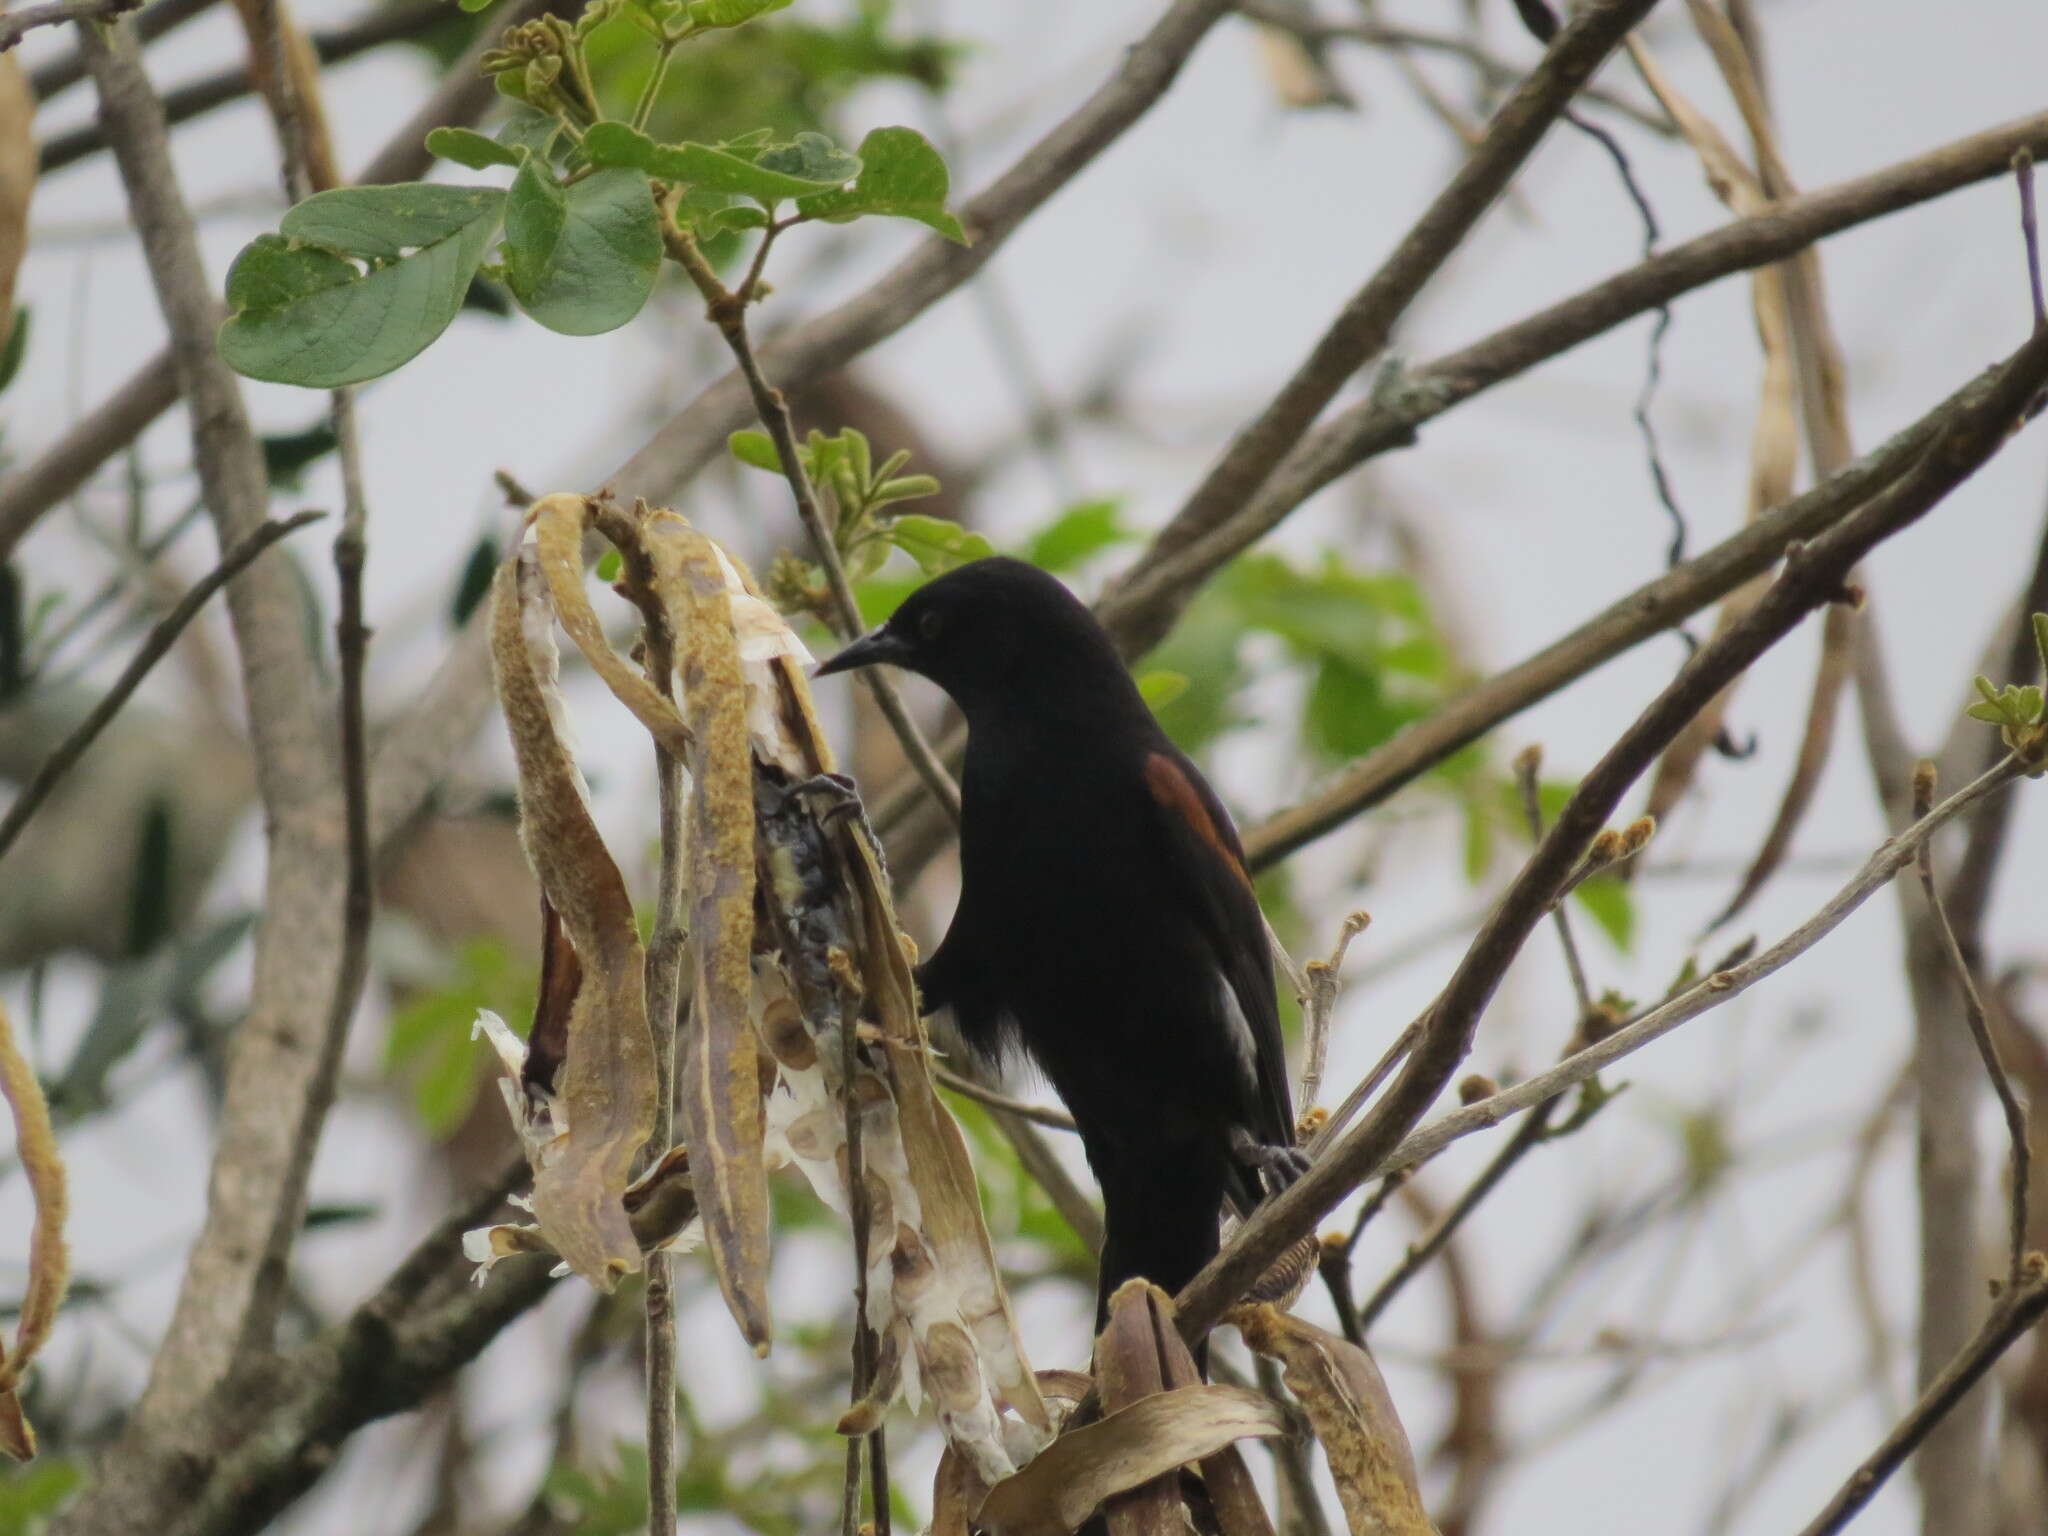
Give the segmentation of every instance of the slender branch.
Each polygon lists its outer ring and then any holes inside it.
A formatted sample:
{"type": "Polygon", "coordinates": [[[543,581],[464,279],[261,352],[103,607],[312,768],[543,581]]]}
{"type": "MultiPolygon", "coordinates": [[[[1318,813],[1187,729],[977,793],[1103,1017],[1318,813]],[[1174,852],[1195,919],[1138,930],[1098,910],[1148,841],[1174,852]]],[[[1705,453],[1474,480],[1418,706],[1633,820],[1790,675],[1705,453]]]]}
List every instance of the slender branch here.
{"type": "Polygon", "coordinates": [[[1905,471],[1950,424],[1973,409],[1984,387],[1979,379],[1839,473],[1776,508],[1681,566],[1638,588],[1551,645],[1483,682],[1344,769],[1303,801],[1251,828],[1245,839],[1248,863],[1262,869],[1371,808],[1469,742],[1643,640],[1669,629],[1769,569],[1788,549],[1841,523],[1905,471]]]}
{"type": "MultiPolygon", "coordinates": [[[[1933,866],[1931,846],[1923,840],[1915,864],[1924,899],[1963,1004],[1969,1030],[2001,1108],[2011,1143],[2008,1291],[2021,1290],[2027,1257],[2031,1155],[2027,1111],[2021,1104],[1992,1035],[1970,961],[1965,955],[1941,895],[1933,866]]],[[[1915,812],[1924,819],[1935,785],[1933,763],[1923,763],[1915,778],[1915,812]]]]}
{"type": "MultiPolygon", "coordinates": [[[[842,638],[851,639],[863,630],[858,602],[833,535],[822,514],[799,452],[794,426],[785,397],[767,380],[755,355],[746,324],[744,293],[729,293],[687,232],[676,225],[672,201],[663,208],[663,235],[670,256],[686,271],[706,301],[708,316],[721,332],[749,387],[757,416],[774,444],[800,518],[827,579],[842,638]]],[[[865,669],[861,676],[919,778],[957,826],[960,813],[959,789],[909,713],[891,679],[881,668],[865,669]]],[[[762,238],[763,254],[774,234],[772,230],[762,238]]],[[[750,284],[758,278],[758,269],[747,278],[750,284]]]]}
{"type": "Polygon", "coordinates": [[[1071,1115],[1062,1110],[1014,1098],[934,1064],[931,1070],[935,1081],[941,1086],[964,1097],[1036,1125],[1065,1132],[1074,1132],[1077,1128],[1071,1115]]]}
{"type": "Polygon", "coordinates": [[[2013,1344],[2026,1335],[2048,1314],[2048,1266],[2039,1254],[2030,1255],[2020,1286],[2008,1291],[1973,1339],[1928,1386],[1908,1414],[1852,1475],[1817,1518],[1804,1528],[1799,1536],[1831,1536],[1844,1528],[2013,1344]]]}
{"type": "Polygon", "coordinates": [[[104,22],[112,20],[138,8],[143,0],[49,0],[49,3],[32,5],[0,15],[0,53],[13,49],[29,31],[36,28],[73,22],[104,22]]]}
{"type": "Polygon", "coordinates": [[[1751,612],[1699,651],[1587,775],[1550,832],[1509,887],[1426,1017],[1423,1029],[1401,1072],[1359,1126],[1284,1193],[1258,1209],[1219,1258],[1211,1262],[1177,1299],[1183,1327],[1197,1338],[1281,1255],[1352,1189],[1376,1172],[1449,1080],[1469,1048],[1477,1023],[1506,968],[1566,882],[1626,789],[1711,697],[1816,609],[1840,596],[1847,572],[1875,544],[1914,523],[2004,444],[2048,373],[2048,334],[2032,339],[1978,380],[1967,407],[1950,415],[1946,429],[1894,484],[1836,527],[1800,548],[1751,612]]]}
{"type": "Polygon", "coordinates": [[[6,855],[43,802],[96,739],[216,592],[272,545],[326,514],[310,509],[278,522],[265,522],[237,543],[213,570],[196,582],[153,628],[112,687],[72,733],[46,758],[0,819],[0,861],[6,855]]]}
{"type": "Polygon", "coordinates": [[[1434,1157],[1452,1142],[1498,1124],[1586,1081],[1609,1066],[1695,1018],[1725,1004],[1811,949],[1911,862],[1921,844],[1984,797],[2016,778],[2022,768],[2009,758],[1887,840],[1821,909],[1772,947],[1735,966],[1713,972],[1687,990],[1610,1035],[1573,1053],[1553,1068],[1442,1117],[1405,1138],[1379,1165],[1386,1170],[1409,1169],[1434,1157]]]}
{"type": "Polygon", "coordinates": [[[1732,274],[1779,261],[1829,235],[2006,172],[2013,154],[2023,146],[2048,155],[2048,111],[1958,141],[1865,176],[1776,204],[1766,213],[1733,221],[1636,265],[1454,353],[1420,367],[1389,372],[1369,398],[1340,412],[1292,451],[1257,493],[1196,539],[1162,541],[1106,596],[1099,613],[1128,657],[1144,653],[1169,629],[1195,591],[1222,565],[1256,541],[1316,492],[1370,458],[1414,443],[1420,427],[1455,406],[1666,302],[1732,274]]]}
{"type": "MultiPolygon", "coordinates": [[[[1308,44],[1347,42],[1402,53],[1431,53],[1458,60],[1470,66],[1483,82],[1492,87],[1512,86],[1526,77],[1527,69],[1488,51],[1470,38],[1453,34],[1378,22],[1330,23],[1263,0],[1236,0],[1235,8],[1248,18],[1296,37],[1308,44]]],[[[1653,104],[1643,104],[1593,84],[1581,89],[1580,98],[1603,107],[1667,138],[1676,132],[1671,120],[1653,104]]]]}
{"type": "Polygon", "coordinates": [[[1155,558],[1182,548],[1230,517],[1256,493],[1329,402],[1365,363],[1384,349],[1409,306],[1506,187],[1572,97],[1622,39],[1652,8],[1656,0],[1593,0],[1575,13],[1537,67],[1497,110],[1479,144],[1371,278],[1352,296],[1291,378],[1251,423],[1239,433],[1152,545],[1155,558]]]}
{"type": "MultiPolygon", "coordinates": [[[[132,20],[138,41],[145,45],[206,11],[216,0],[157,0],[132,20]]],[[[61,92],[85,79],[88,72],[82,51],[74,50],[68,54],[46,62],[30,72],[29,85],[39,107],[61,92]]]]}

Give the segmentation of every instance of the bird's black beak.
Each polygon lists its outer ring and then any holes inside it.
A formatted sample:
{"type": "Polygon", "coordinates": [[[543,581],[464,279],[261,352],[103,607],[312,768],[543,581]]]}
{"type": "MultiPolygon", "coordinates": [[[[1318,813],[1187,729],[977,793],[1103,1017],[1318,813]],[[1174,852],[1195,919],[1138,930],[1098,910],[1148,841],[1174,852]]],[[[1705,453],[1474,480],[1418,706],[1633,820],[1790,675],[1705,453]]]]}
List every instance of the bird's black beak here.
{"type": "Polygon", "coordinates": [[[886,662],[900,664],[907,659],[910,649],[909,644],[885,627],[873,631],[849,644],[832,657],[815,667],[811,676],[820,677],[886,662]]]}

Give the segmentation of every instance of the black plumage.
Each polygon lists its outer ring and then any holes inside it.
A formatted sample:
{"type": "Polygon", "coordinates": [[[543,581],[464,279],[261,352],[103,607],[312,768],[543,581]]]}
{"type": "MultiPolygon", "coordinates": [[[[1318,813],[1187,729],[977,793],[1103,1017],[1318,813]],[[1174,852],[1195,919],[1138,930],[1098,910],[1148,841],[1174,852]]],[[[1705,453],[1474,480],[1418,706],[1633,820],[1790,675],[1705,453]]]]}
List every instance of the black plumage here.
{"type": "Polygon", "coordinates": [[[963,710],[969,730],[962,782],[962,894],[947,936],[918,972],[927,1011],[951,1010],[968,1045],[990,1062],[1020,1045],[1043,1071],[1075,1119],[1106,1205],[1099,1298],[1137,1274],[1175,1292],[1218,1250],[1219,1213],[1227,1196],[1246,1209],[1299,1166],[1270,949],[1235,829],[1208,783],[1160,729],[1103,628],[1055,578],[1023,562],[998,557],[967,564],[914,592],[887,623],[819,667],[821,674],[887,661],[937,682],[963,710]]]}

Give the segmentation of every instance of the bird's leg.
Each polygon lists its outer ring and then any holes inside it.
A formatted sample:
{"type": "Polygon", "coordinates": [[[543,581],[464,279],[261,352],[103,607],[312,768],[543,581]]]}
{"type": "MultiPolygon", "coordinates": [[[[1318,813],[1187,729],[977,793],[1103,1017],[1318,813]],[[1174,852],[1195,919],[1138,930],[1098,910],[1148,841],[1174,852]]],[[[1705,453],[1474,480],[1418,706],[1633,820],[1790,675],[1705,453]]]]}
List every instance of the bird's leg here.
{"type": "Polygon", "coordinates": [[[1259,1142],[1249,1131],[1240,1126],[1232,1128],[1230,1149],[1241,1165],[1266,1175],[1275,1194],[1288,1188],[1308,1170],[1311,1161],[1305,1149],[1291,1145],[1272,1145],[1259,1142]]]}

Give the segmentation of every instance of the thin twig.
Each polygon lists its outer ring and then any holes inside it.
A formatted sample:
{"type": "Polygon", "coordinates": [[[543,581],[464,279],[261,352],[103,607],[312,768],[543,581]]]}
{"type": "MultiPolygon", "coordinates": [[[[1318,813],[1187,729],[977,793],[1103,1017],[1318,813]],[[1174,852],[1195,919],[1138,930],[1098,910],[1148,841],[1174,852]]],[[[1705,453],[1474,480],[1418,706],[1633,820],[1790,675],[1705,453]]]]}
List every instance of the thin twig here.
{"type": "MultiPolygon", "coordinates": [[[[1554,905],[1552,915],[1578,1009],[1580,1030],[1590,1027],[1596,1008],[1566,904],[1561,901],[1554,905]]],[[[1513,766],[1532,840],[1540,840],[1545,832],[1541,806],[1538,778],[1541,761],[1540,748],[1531,747],[1518,754],[1513,766]]]]}
{"type": "MultiPolygon", "coordinates": [[[[1923,840],[1914,862],[1927,907],[1961,997],[1970,1032],[2001,1108],[2011,1145],[2008,1291],[2021,1289],[2027,1254],[2031,1155],[2027,1111],[2018,1098],[1991,1031],[1971,965],[1962,948],[1942,898],[1933,867],[1931,844],[1923,840]]],[[[1915,775],[1915,815],[1924,818],[1930,810],[1935,783],[1934,764],[1925,761],[1915,775]]]]}
{"type": "MultiPolygon", "coordinates": [[[[1525,77],[1527,69],[1486,51],[1476,42],[1457,35],[1377,22],[1327,23],[1282,6],[1255,0],[1237,0],[1236,9],[1246,16],[1294,36],[1305,43],[1350,42],[1403,54],[1408,52],[1433,53],[1465,62],[1489,87],[1511,86],[1525,77]]],[[[1668,138],[1676,132],[1669,118],[1652,103],[1645,105],[1594,84],[1581,90],[1581,99],[1605,107],[1645,128],[1668,138]]]]}
{"type": "MultiPolygon", "coordinates": [[[[132,22],[138,41],[146,45],[204,12],[217,0],[157,0],[132,22]]],[[[56,95],[85,79],[88,72],[82,51],[74,50],[68,54],[46,61],[30,72],[29,85],[40,109],[56,95]]]]}
{"type": "MultiPolygon", "coordinates": [[[[675,1142],[676,1055],[683,968],[688,954],[684,923],[687,856],[683,762],[657,740],[654,751],[658,798],[659,858],[655,912],[644,959],[645,995],[654,1048],[656,1089],[654,1125],[642,1157],[643,1168],[657,1164],[675,1142]]],[[[676,1527],[677,1350],[673,1264],[670,1254],[659,1250],[647,1254],[644,1321],[649,1536],[671,1536],[676,1527]]],[[[598,526],[621,552],[623,592],[641,611],[643,626],[643,671],[662,696],[674,698],[674,643],[664,603],[654,587],[654,572],[635,522],[609,506],[600,506],[598,526]]]]}
{"type": "Polygon", "coordinates": [[[1804,1528],[1799,1536],[1832,1536],[1844,1528],[2013,1344],[2027,1335],[2048,1312],[2048,1266],[2038,1254],[2031,1256],[2019,1287],[2008,1290],[1972,1341],[1930,1382],[1909,1413],[1852,1475],[1816,1519],[1804,1528]]]}
{"type": "Polygon", "coordinates": [[[1150,650],[1212,574],[1278,524],[1316,492],[1372,457],[1414,444],[1420,427],[1472,397],[1666,302],[1736,272],[1771,264],[1844,229],[2006,172],[2014,152],[2023,146],[2048,154],[2048,111],[1971,136],[1870,174],[1777,203],[1767,213],[1731,221],[1433,362],[1405,370],[1362,402],[1338,412],[1291,451],[1256,494],[1232,509],[1209,532],[1170,551],[1158,543],[1105,599],[1099,613],[1128,657],[1150,650]]]}
{"type": "Polygon", "coordinates": [[[1728,1002],[1809,950],[1909,864],[1921,843],[1979,801],[2016,777],[2022,769],[2009,757],[1919,819],[1888,839],[1822,908],[1775,945],[1736,966],[1711,973],[1691,987],[1609,1036],[1575,1052],[1555,1067],[1441,1118],[1405,1138],[1379,1165],[1386,1170],[1410,1168],[1434,1157],[1454,1141],[1491,1127],[1593,1077],[1601,1070],[1693,1019],[1728,1002]]]}
{"type": "MultiPolygon", "coordinates": [[[[851,639],[864,628],[857,600],[832,533],[823,516],[801,459],[786,398],[767,380],[754,353],[745,318],[746,299],[727,290],[687,232],[676,225],[672,205],[663,206],[663,235],[670,256],[687,272],[705,299],[708,316],[721,332],[751,391],[757,416],[773,441],[799,516],[826,577],[843,638],[851,639]]],[[[956,826],[961,814],[958,788],[902,702],[893,682],[881,669],[868,668],[861,675],[913,768],[956,826]]]]}
{"type": "Polygon", "coordinates": [[[2021,214],[2021,226],[2027,261],[2034,322],[2037,329],[2048,328],[2048,302],[2044,302],[2039,226],[2037,218],[2033,172],[2034,155],[2024,147],[2013,155],[2013,167],[2018,189],[2021,214]]]}
{"type": "Polygon", "coordinates": [[[1305,1047],[1299,1111],[1305,1114],[1314,1107],[1320,1095],[1326,1066],[1331,1019],[1340,989],[1339,974],[1350,944],[1371,923],[1370,914],[1362,910],[1348,914],[1330,954],[1326,960],[1309,962],[1297,983],[1303,1009],[1305,1047]]]}
{"type": "Polygon", "coordinates": [[[985,1105],[1034,1124],[1065,1132],[1074,1132],[1077,1128],[1071,1115],[1062,1110],[1010,1097],[966,1077],[934,1064],[931,1069],[934,1080],[942,1087],[985,1105]]]}
{"type": "Polygon", "coordinates": [[[139,8],[144,0],[49,0],[49,3],[34,5],[0,15],[0,53],[14,48],[31,29],[71,22],[105,22],[139,8]]]}
{"type": "Polygon", "coordinates": [[[43,762],[0,819],[0,860],[5,856],[43,802],[123,706],[208,600],[239,572],[281,539],[327,514],[308,509],[281,521],[264,523],[234,546],[214,569],[198,581],[154,627],[111,688],[87,716],[43,762]]]}
{"type": "Polygon", "coordinates": [[[1391,340],[1396,325],[1425,286],[1510,183],[1560,113],[1608,55],[1652,7],[1656,0],[1593,0],[1575,14],[1537,65],[1495,112],[1480,143],[1376,271],[1350,299],[1283,387],[1234,439],[1153,543],[1161,555],[1185,547],[1225,521],[1258,491],[1342,387],[1391,340]]]}
{"type": "Polygon", "coordinates": [[[1711,698],[1793,630],[1812,611],[1840,598],[1847,573],[1870,549],[1921,518],[2004,446],[2048,375],[2048,333],[2042,333],[1981,376],[1974,404],[1956,415],[1940,441],[1891,486],[1830,531],[1798,549],[1752,611],[1697,653],[1586,775],[1552,829],[1510,885],[1432,1007],[1406,1064],[1361,1124],[1286,1191],[1261,1207],[1178,1297],[1180,1322],[1188,1336],[1198,1339],[1286,1251],[1358,1184],[1378,1171],[1453,1076],[1503,975],[1629,786],[1711,698]]]}

